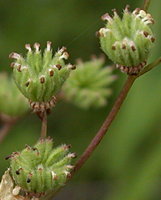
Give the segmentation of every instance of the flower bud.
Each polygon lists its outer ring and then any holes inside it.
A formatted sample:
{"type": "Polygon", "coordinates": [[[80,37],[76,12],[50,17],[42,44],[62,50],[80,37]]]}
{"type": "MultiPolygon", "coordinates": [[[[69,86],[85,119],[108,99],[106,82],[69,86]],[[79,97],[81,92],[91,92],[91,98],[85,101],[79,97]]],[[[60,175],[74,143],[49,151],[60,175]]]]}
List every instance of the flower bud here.
{"type": "Polygon", "coordinates": [[[131,13],[127,6],[123,12],[123,16],[124,17],[120,18],[115,10],[113,10],[113,18],[107,13],[101,17],[106,23],[105,27],[100,29],[98,33],[100,37],[100,43],[102,49],[107,55],[116,65],[122,71],[128,74],[137,74],[145,66],[152,46],[155,40],[150,25],[154,23],[154,21],[151,15],[142,10],[137,8],[131,13]]]}
{"type": "Polygon", "coordinates": [[[104,63],[104,59],[102,58],[93,58],[92,60],[85,62],[80,61],[77,65],[77,69],[70,74],[70,76],[64,85],[62,90],[66,99],[70,102],[82,108],[87,109],[92,107],[96,108],[101,107],[107,104],[107,98],[111,95],[112,91],[109,87],[109,86],[116,78],[116,76],[112,75],[112,71],[113,71],[112,67],[107,66],[103,68],[104,63]]]}
{"type": "Polygon", "coordinates": [[[11,164],[10,162],[11,173],[16,185],[21,187],[25,191],[28,193],[32,193],[33,196],[38,197],[48,194],[50,192],[55,193],[60,187],[64,186],[64,185],[68,178],[73,167],[71,164],[72,159],[75,158],[75,154],[69,152],[70,145],[63,145],[53,148],[53,141],[48,138],[46,139],[42,139],[33,147],[26,145],[26,148],[20,152],[15,152],[11,154],[8,158],[10,158],[11,164]]]}
{"type": "Polygon", "coordinates": [[[55,102],[55,97],[56,93],[60,90],[63,84],[68,77],[72,69],[70,64],[68,65],[65,64],[64,59],[67,59],[69,55],[67,54],[65,46],[56,52],[54,56],[53,55],[51,46],[51,42],[47,42],[47,46],[43,53],[42,53],[40,48],[40,44],[36,43],[34,45],[34,51],[31,47],[30,44],[26,44],[25,47],[28,51],[26,56],[24,57],[16,53],[11,53],[9,58],[12,58],[16,61],[12,65],[14,79],[18,87],[25,97],[29,99],[31,105],[36,105],[36,110],[34,106],[32,108],[35,112],[42,111],[49,109],[54,106],[55,102]]]}

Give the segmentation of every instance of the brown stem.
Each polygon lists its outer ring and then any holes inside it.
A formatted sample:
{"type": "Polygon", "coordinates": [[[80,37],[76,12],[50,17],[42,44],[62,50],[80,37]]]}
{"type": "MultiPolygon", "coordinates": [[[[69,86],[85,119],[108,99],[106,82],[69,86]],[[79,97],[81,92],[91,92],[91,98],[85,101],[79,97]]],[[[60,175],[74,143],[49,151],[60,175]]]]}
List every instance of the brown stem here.
{"type": "Polygon", "coordinates": [[[45,110],[42,114],[42,119],[41,117],[42,122],[41,133],[41,138],[45,138],[47,135],[47,115],[45,110]]]}
{"type": "Polygon", "coordinates": [[[4,122],[4,124],[1,130],[0,131],[0,143],[2,143],[4,139],[7,135],[13,126],[16,122],[17,121],[12,121],[8,122],[4,122]]]}
{"type": "Polygon", "coordinates": [[[144,0],[143,9],[143,10],[147,11],[149,7],[151,0],[144,0]]]}
{"type": "Polygon", "coordinates": [[[115,102],[112,108],[112,109],[105,120],[103,124],[91,142],[84,152],[80,158],[77,162],[73,171],[73,173],[81,168],[82,166],[87,160],[91,155],[96,148],[98,144],[99,144],[109,128],[111,124],[115,118],[118,112],[128,93],[134,82],[137,77],[135,76],[129,76],[124,85],[123,88],[115,102]]]}
{"type": "Polygon", "coordinates": [[[146,73],[153,69],[154,67],[158,66],[161,62],[161,57],[155,60],[155,61],[148,65],[137,75],[138,77],[141,76],[146,73]]]}

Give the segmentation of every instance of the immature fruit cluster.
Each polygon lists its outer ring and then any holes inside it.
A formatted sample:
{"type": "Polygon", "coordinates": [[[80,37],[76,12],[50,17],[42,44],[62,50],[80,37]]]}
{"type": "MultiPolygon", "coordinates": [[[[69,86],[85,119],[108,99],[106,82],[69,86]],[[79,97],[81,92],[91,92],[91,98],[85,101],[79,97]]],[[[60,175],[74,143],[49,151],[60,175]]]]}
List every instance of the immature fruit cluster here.
{"type": "Polygon", "coordinates": [[[26,57],[22,57],[22,56],[16,53],[11,53],[9,57],[15,59],[15,62],[11,63],[11,67],[13,68],[13,73],[14,79],[17,85],[20,90],[29,100],[32,108],[36,112],[47,110],[54,106],[56,98],[54,97],[59,90],[60,90],[63,84],[68,77],[71,71],[74,67],[70,64],[66,65],[64,59],[68,59],[68,54],[65,47],[57,51],[53,57],[51,46],[51,42],[47,42],[47,46],[43,53],[41,52],[40,48],[40,44],[36,43],[34,45],[34,51],[29,44],[24,45],[28,51],[26,57]]]}
{"type": "Polygon", "coordinates": [[[154,23],[152,16],[144,11],[138,8],[131,13],[127,6],[124,11],[122,19],[117,14],[116,10],[113,10],[114,16],[112,17],[107,13],[102,16],[102,20],[107,21],[105,28],[101,28],[98,33],[100,40],[101,48],[116,65],[119,68],[124,72],[131,74],[136,74],[145,66],[151,47],[155,40],[153,34],[149,25],[154,23]]]}
{"type": "Polygon", "coordinates": [[[67,179],[70,175],[70,171],[71,171],[73,167],[71,164],[72,159],[76,156],[74,153],[69,152],[70,145],[62,145],[56,148],[53,148],[53,141],[50,139],[41,139],[34,147],[26,146],[26,148],[20,152],[15,152],[9,157],[11,160],[10,168],[11,166],[11,174],[16,184],[22,188],[25,191],[34,195],[32,196],[39,196],[47,194],[49,192],[55,192],[64,185],[67,179]]]}
{"type": "Polygon", "coordinates": [[[10,117],[17,117],[24,114],[28,111],[29,107],[26,99],[20,92],[16,86],[13,80],[5,73],[1,73],[0,76],[0,110],[0,114],[6,115],[10,117]]]}
{"type": "Polygon", "coordinates": [[[63,92],[66,99],[72,103],[73,103],[79,107],[87,109],[87,108],[94,107],[100,107],[106,105],[107,101],[107,96],[108,98],[111,94],[111,90],[109,86],[116,78],[116,76],[113,76],[112,73],[113,69],[109,65],[107,68],[107,66],[103,68],[104,63],[104,59],[102,58],[93,58],[92,60],[85,62],[80,61],[77,65],[77,69],[70,74],[70,76],[66,82],[63,87],[63,92]]]}

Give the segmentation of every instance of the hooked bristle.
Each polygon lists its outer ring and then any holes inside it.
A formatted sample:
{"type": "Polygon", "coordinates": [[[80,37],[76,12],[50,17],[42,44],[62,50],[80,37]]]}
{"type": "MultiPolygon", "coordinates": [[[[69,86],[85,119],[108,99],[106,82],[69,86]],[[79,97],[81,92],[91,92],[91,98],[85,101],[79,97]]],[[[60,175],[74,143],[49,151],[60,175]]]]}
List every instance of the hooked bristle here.
{"type": "Polygon", "coordinates": [[[48,41],[47,42],[47,51],[51,51],[51,48],[52,42],[48,41]]]}
{"type": "Polygon", "coordinates": [[[25,48],[30,52],[32,51],[31,46],[30,44],[25,44],[25,48]]]}
{"type": "Polygon", "coordinates": [[[37,53],[38,51],[39,53],[40,44],[39,43],[35,43],[34,46],[34,47],[37,53]]]}

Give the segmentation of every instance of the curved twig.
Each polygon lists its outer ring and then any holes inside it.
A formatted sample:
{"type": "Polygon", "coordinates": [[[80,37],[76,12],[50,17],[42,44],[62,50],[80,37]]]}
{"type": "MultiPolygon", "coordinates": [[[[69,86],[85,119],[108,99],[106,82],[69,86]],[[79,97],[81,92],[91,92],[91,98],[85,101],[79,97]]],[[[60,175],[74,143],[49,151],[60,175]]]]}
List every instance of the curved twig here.
{"type": "Polygon", "coordinates": [[[103,124],[97,133],[80,158],[77,162],[73,171],[73,173],[78,170],[78,169],[82,167],[82,166],[90,156],[92,153],[96,148],[106,133],[116,116],[119,111],[122,104],[126,98],[127,95],[134,82],[137,77],[135,76],[129,76],[123,87],[111,110],[104,122],[103,124]]]}

